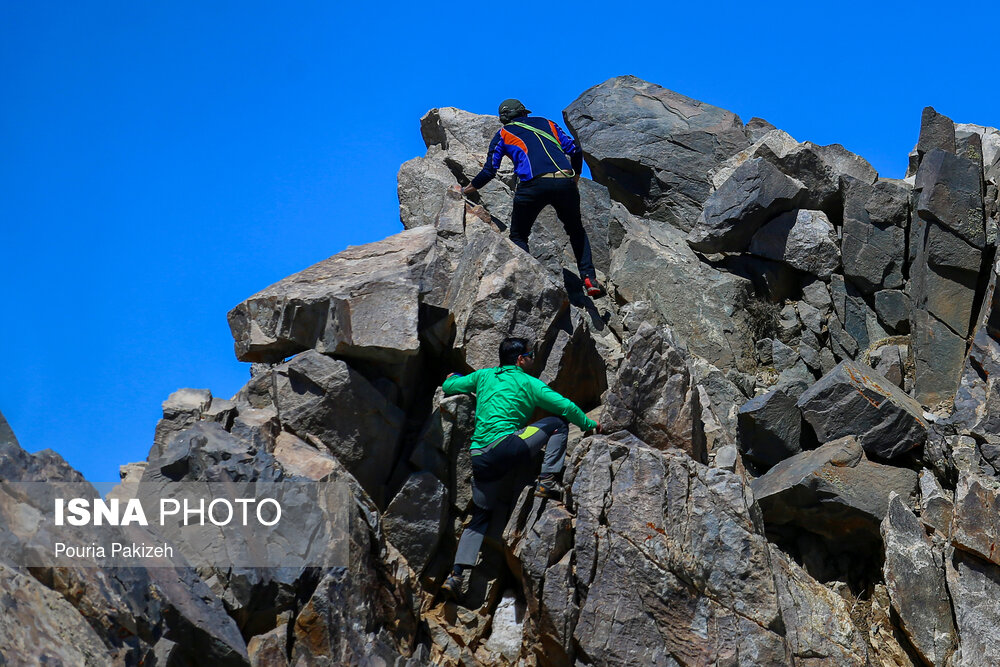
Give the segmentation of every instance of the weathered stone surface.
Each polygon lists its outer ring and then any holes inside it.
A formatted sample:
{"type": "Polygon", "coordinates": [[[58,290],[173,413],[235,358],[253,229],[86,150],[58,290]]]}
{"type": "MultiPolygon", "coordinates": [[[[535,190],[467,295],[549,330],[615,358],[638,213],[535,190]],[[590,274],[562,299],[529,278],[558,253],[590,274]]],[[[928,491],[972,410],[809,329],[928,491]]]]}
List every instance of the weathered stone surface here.
{"type": "Polygon", "coordinates": [[[405,229],[410,229],[421,226],[436,226],[443,211],[448,211],[448,189],[457,182],[452,172],[439,157],[416,157],[401,166],[397,177],[397,192],[399,201],[400,219],[405,229]]]}
{"type": "Polygon", "coordinates": [[[950,538],[954,508],[954,504],[950,494],[945,492],[932,471],[925,469],[920,472],[919,482],[920,490],[920,518],[923,524],[933,530],[935,534],[946,538],[950,538]]]}
{"type": "Polygon", "coordinates": [[[882,290],[874,293],[875,311],[879,320],[891,333],[907,333],[910,329],[911,306],[909,296],[904,292],[897,290],[882,290]]]}
{"type": "Polygon", "coordinates": [[[1000,664],[1000,646],[996,641],[996,630],[1000,625],[1000,569],[956,548],[950,558],[946,559],[948,588],[951,596],[960,643],[961,654],[956,663],[962,667],[1000,664]]]}
{"type": "Polygon", "coordinates": [[[760,507],[768,530],[789,526],[821,536],[835,552],[855,550],[859,558],[877,556],[882,549],[878,526],[887,513],[890,492],[894,491],[912,505],[916,499],[918,477],[915,471],[870,462],[865,458],[860,444],[856,438],[848,436],[827,443],[814,450],[802,452],[777,464],[751,484],[754,497],[760,507]]]}
{"type": "Polygon", "coordinates": [[[943,564],[935,553],[918,519],[900,497],[894,494],[890,496],[888,511],[881,524],[881,532],[885,546],[884,576],[893,606],[901,620],[903,629],[920,656],[929,664],[939,666],[946,665],[957,647],[957,636],[946,586],[943,564]]]}
{"type": "MultiPolygon", "coordinates": [[[[470,224],[467,230],[467,243],[448,288],[445,304],[454,316],[456,329],[454,349],[464,357],[465,364],[472,368],[490,367],[498,363],[498,348],[503,339],[510,336],[522,336],[539,345],[554,339],[556,328],[569,305],[564,288],[553,281],[541,265],[510,242],[481,224],[470,224]]],[[[540,358],[545,358],[548,350],[539,348],[535,349],[540,358]]]]}
{"type": "Polygon", "coordinates": [[[313,435],[354,475],[369,494],[379,503],[383,503],[383,485],[391,471],[385,463],[396,459],[403,422],[403,412],[390,402],[362,376],[342,361],[335,360],[310,350],[275,368],[274,400],[282,426],[302,438],[313,435]]]}
{"type": "Polygon", "coordinates": [[[719,188],[733,173],[739,166],[752,159],[762,157],[773,163],[780,157],[785,156],[800,144],[783,130],[773,129],[752,140],[753,144],[729,158],[717,169],[712,173],[712,181],[715,189],[719,188]]]}
{"type": "Polygon", "coordinates": [[[182,388],[172,393],[162,405],[163,416],[157,424],[154,434],[154,444],[161,447],[167,444],[174,435],[202,419],[203,415],[209,408],[213,399],[210,391],[206,389],[198,389],[182,388]]]}
{"type": "Polygon", "coordinates": [[[1000,362],[1000,294],[996,289],[998,275],[1000,271],[1000,259],[991,270],[981,309],[975,327],[971,345],[960,374],[960,383],[954,399],[955,413],[951,421],[979,434],[1000,433],[1000,362]]]}
{"type": "Polygon", "coordinates": [[[116,656],[106,647],[95,631],[70,603],[59,594],[47,588],[33,578],[5,564],[0,562],[0,607],[3,611],[3,621],[0,625],[0,663],[7,665],[23,665],[42,664],[99,667],[114,663],[115,658],[121,661],[123,656],[116,656]]]}
{"type": "Polygon", "coordinates": [[[449,267],[441,265],[445,250],[439,248],[437,230],[428,226],[405,231],[378,242],[351,248],[276,283],[236,306],[228,315],[238,358],[243,361],[278,362],[293,354],[312,348],[325,353],[382,361],[400,362],[417,353],[419,346],[419,307],[422,302],[437,304],[442,296],[449,267]]]}
{"type": "Polygon", "coordinates": [[[958,386],[966,347],[965,338],[958,335],[949,327],[931,314],[915,307],[912,314],[911,329],[914,360],[914,398],[927,407],[936,407],[952,399],[958,386]]]}
{"type": "Polygon", "coordinates": [[[600,404],[602,396],[608,387],[608,375],[605,362],[601,355],[591,334],[590,319],[579,310],[573,308],[561,322],[538,377],[553,389],[571,400],[586,411],[600,404]]]}
{"type": "Polygon", "coordinates": [[[839,215],[842,178],[852,178],[866,184],[873,184],[879,175],[867,161],[838,144],[821,146],[808,142],[803,142],[784,155],[775,156],[774,163],[783,173],[803,183],[808,192],[802,205],[806,208],[822,210],[830,215],[839,215]]]}
{"type": "Polygon", "coordinates": [[[739,440],[740,450],[756,469],[762,472],[770,468],[777,463],[801,451],[802,417],[796,405],[796,398],[783,389],[776,389],[750,400],[739,409],[739,440]]]}
{"type": "Polygon", "coordinates": [[[595,181],[607,187],[614,199],[624,203],[634,214],[664,221],[684,230],[690,229],[711,191],[710,171],[732,155],[746,147],[748,142],[739,118],[730,112],[683,96],[632,76],[611,79],[586,91],[563,112],[566,123],[583,148],[585,158],[595,181]]]}
{"type": "Polygon", "coordinates": [[[698,393],[692,382],[686,354],[669,329],[659,329],[644,323],[628,343],[626,355],[615,382],[610,389],[600,421],[603,427],[609,432],[621,429],[632,431],[648,444],[657,448],[677,447],[699,461],[708,461],[698,393]]]}
{"type": "Polygon", "coordinates": [[[282,432],[277,436],[273,454],[275,459],[287,474],[317,481],[321,480],[331,473],[336,469],[335,459],[328,453],[287,432],[282,432]]]}
{"type": "Polygon", "coordinates": [[[995,478],[986,476],[971,470],[960,471],[955,493],[954,510],[952,526],[952,542],[956,548],[962,549],[996,565],[1000,565],[1000,554],[997,550],[997,545],[1000,539],[1000,483],[995,478]]]}
{"type": "Polygon", "coordinates": [[[933,107],[929,106],[922,110],[920,132],[916,149],[920,156],[936,149],[947,151],[954,153],[956,149],[955,142],[955,126],[951,119],[939,113],[933,107]]]}
{"type": "Polygon", "coordinates": [[[898,387],[902,388],[904,380],[904,361],[909,352],[897,345],[884,345],[873,350],[868,357],[870,367],[898,387]]]}
{"type": "Polygon", "coordinates": [[[848,179],[844,196],[844,220],[842,238],[842,253],[845,276],[867,295],[882,289],[897,289],[902,287],[906,244],[905,231],[908,220],[909,188],[897,181],[879,181],[873,186],[854,179],[848,179]]]}
{"type": "Polygon", "coordinates": [[[923,418],[920,406],[897,387],[874,371],[846,359],[806,391],[799,399],[797,404],[805,420],[812,426],[821,442],[827,442],[848,435],[855,435],[867,453],[889,459],[922,444],[926,437],[927,425],[923,418]]]}
{"type": "Polygon", "coordinates": [[[418,437],[418,442],[409,460],[417,469],[431,471],[448,487],[450,503],[458,513],[465,512],[471,501],[471,461],[469,447],[475,424],[475,399],[470,395],[463,394],[445,397],[439,389],[434,398],[432,411],[418,437]]]}
{"type": "Polygon", "coordinates": [[[764,119],[757,117],[752,117],[746,124],[744,128],[746,134],[749,140],[755,142],[759,140],[768,133],[777,129],[772,124],[764,119]]]}
{"type": "Polygon", "coordinates": [[[801,182],[784,174],[764,158],[755,158],[746,162],[736,169],[728,180],[706,200],[703,212],[688,235],[688,243],[696,250],[703,252],[741,251],[746,249],[755,232],[766,222],[781,213],[795,209],[802,203],[807,189],[801,182]]]}
{"type": "Polygon", "coordinates": [[[934,222],[949,229],[977,248],[984,248],[985,238],[981,164],[946,151],[937,149],[931,151],[923,157],[916,178],[915,189],[920,191],[917,203],[917,213],[925,220],[934,222]]]}
{"type": "Polygon", "coordinates": [[[430,472],[417,472],[410,476],[383,514],[383,523],[386,536],[403,555],[418,576],[424,572],[444,532],[448,515],[448,489],[430,472]]]}
{"type": "Polygon", "coordinates": [[[805,589],[796,573],[773,575],[767,564],[781,559],[758,532],[738,477],[721,469],[708,469],[676,450],[656,451],[630,436],[592,437],[571,486],[577,513],[576,536],[577,571],[585,595],[575,633],[576,643],[589,662],[600,664],[630,664],[639,659],[645,664],[786,664],[789,655],[829,660],[831,664],[864,664],[868,653],[842,613],[843,606],[805,589]],[[781,636],[771,628],[784,627],[781,636]]]}
{"type": "Polygon", "coordinates": [[[800,209],[782,214],[766,224],[753,236],[749,249],[751,253],[767,258],[784,262],[793,268],[821,277],[826,277],[840,266],[840,250],[835,229],[823,212],[800,209]]]}
{"type": "Polygon", "coordinates": [[[752,286],[749,280],[712,268],[702,263],[686,244],[682,234],[665,227],[655,227],[622,211],[624,224],[627,231],[624,242],[613,254],[611,280],[620,295],[629,302],[647,301],[656,313],[658,322],[670,326],[686,344],[689,351],[702,357],[722,370],[733,368],[749,369],[753,364],[752,342],[747,332],[747,316],[743,306],[751,299],[752,286]],[[678,290],[676,285],[685,285],[686,289],[678,290]]]}

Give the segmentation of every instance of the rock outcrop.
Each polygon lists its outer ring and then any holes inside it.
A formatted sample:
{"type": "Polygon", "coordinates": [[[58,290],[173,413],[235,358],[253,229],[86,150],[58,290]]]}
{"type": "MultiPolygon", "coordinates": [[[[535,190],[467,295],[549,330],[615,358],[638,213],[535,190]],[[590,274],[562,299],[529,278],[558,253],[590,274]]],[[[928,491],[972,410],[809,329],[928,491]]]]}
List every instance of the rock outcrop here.
{"type": "MultiPolygon", "coordinates": [[[[744,123],[736,115],[633,77],[618,77],[587,90],[563,112],[595,178],[580,180],[582,215],[607,297],[585,297],[565,231],[551,210],[541,213],[527,253],[506,239],[515,179],[509,167],[468,199],[453,189],[479,172],[499,120],[451,108],[432,109],[420,121],[427,152],[400,166],[398,188],[402,233],[345,251],[255,293],[228,313],[238,359],[252,363],[248,383],[228,401],[201,389],[181,389],[166,398],[147,460],[122,467],[122,483],[106,497],[123,502],[179,483],[333,485],[342,524],[273,527],[272,556],[346,548],[342,562],[276,567],[168,560],[155,567],[80,568],[29,563],[56,534],[46,516],[64,483],[97,492],[53,452],[25,453],[0,414],[0,664],[445,665],[980,665],[1000,663],[993,636],[1000,621],[1000,522],[1000,299],[997,295],[996,231],[1000,215],[1000,130],[954,122],[925,108],[906,181],[887,179],[842,146],[800,142],[760,118],[744,123]],[[456,601],[438,595],[472,505],[470,440],[475,424],[475,396],[445,396],[439,386],[448,373],[494,366],[499,343],[510,335],[530,339],[537,376],[602,422],[602,433],[570,431],[562,502],[533,495],[531,469],[510,477],[507,496],[456,601]],[[17,490],[23,482],[44,482],[39,496],[17,490]]],[[[143,539],[138,527],[96,526],[78,535],[79,546],[106,535],[143,539]]],[[[231,543],[204,543],[205,555],[227,549],[233,558],[252,552],[249,532],[231,543]]]]}

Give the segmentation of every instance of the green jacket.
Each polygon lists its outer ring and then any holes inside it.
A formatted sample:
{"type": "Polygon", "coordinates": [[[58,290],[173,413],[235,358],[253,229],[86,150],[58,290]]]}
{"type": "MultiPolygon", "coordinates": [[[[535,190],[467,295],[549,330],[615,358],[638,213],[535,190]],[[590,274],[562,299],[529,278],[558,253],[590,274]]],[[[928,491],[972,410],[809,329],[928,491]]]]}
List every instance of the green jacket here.
{"type": "Polygon", "coordinates": [[[471,449],[480,449],[500,438],[523,428],[537,407],[564,418],[585,431],[595,428],[597,423],[587,417],[585,413],[571,401],[516,366],[511,365],[478,370],[466,376],[453,375],[447,378],[442,385],[445,394],[476,393],[476,425],[472,440],[471,449]]]}

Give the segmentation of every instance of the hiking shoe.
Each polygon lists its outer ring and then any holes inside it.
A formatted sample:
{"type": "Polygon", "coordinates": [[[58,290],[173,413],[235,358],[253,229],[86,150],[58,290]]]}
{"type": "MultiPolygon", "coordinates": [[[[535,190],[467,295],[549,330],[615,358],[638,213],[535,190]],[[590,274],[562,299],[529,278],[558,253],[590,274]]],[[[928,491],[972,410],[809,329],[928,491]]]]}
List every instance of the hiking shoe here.
{"type": "Polygon", "coordinates": [[[447,578],[440,588],[440,591],[443,596],[449,599],[456,600],[460,595],[463,582],[463,577],[453,572],[447,578]]]}
{"type": "Polygon", "coordinates": [[[584,280],[584,288],[587,295],[591,297],[597,297],[603,294],[604,290],[603,286],[599,283],[595,277],[586,277],[584,280]]]}
{"type": "Polygon", "coordinates": [[[542,477],[537,482],[534,496],[538,497],[556,500],[558,501],[562,499],[563,489],[560,483],[554,477],[542,477]]]}

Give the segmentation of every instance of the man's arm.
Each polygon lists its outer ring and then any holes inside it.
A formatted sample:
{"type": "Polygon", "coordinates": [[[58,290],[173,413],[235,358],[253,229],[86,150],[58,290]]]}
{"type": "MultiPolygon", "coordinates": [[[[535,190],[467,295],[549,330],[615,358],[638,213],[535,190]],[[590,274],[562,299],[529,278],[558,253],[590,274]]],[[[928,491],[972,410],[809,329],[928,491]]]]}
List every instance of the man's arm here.
{"type": "Polygon", "coordinates": [[[470,194],[481,188],[494,178],[503,158],[503,142],[499,130],[495,135],[490,144],[487,153],[486,162],[480,173],[471,181],[470,185],[466,186],[462,189],[463,194],[470,194]]]}
{"type": "Polygon", "coordinates": [[[562,416],[575,425],[584,430],[591,430],[598,426],[598,423],[591,419],[574,403],[539,380],[535,379],[533,383],[536,404],[543,409],[555,415],[562,416]]]}
{"type": "Polygon", "coordinates": [[[446,395],[450,395],[462,393],[470,393],[476,391],[476,372],[464,376],[456,373],[453,373],[446,378],[442,385],[442,389],[446,395]]]}

